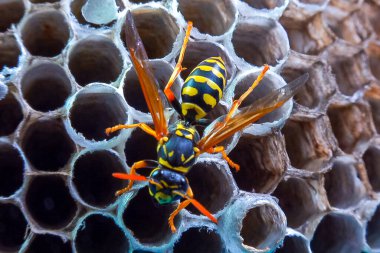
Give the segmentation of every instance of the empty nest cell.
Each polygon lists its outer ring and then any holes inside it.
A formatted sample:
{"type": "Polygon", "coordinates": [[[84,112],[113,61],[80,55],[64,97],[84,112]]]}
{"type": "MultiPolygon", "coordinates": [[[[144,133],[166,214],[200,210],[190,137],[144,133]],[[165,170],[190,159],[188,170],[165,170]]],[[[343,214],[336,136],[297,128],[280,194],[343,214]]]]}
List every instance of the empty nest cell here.
{"type": "MultiPolygon", "coordinates": [[[[223,209],[228,203],[234,194],[234,185],[232,181],[233,179],[226,172],[229,168],[225,165],[219,164],[221,163],[216,163],[216,160],[209,161],[200,161],[195,164],[191,169],[187,175],[189,182],[194,194],[194,198],[196,199],[212,213],[215,213],[223,209]]],[[[198,210],[191,205],[187,209],[191,212],[196,214],[200,214],[198,210]]]]}
{"type": "Polygon", "coordinates": [[[257,66],[261,66],[265,64],[275,66],[288,55],[289,47],[289,42],[285,31],[281,25],[276,21],[272,19],[261,17],[254,17],[254,18],[244,21],[239,22],[234,30],[232,38],[232,43],[236,54],[250,64],[257,66]]]}
{"type": "Polygon", "coordinates": [[[282,209],[286,215],[288,224],[288,226],[293,228],[297,228],[304,224],[309,218],[319,212],[320,212],[318,201],[321,201],[316,198],[317,192],[309,182],[302,179],[296,178],[289,178],[289,179],[280,183],[277,187],[273,194],[273,195],[279,199],[279,204],[282,209]]]}
{"type": "Polygon", "coordinates": [[[67,133],[62,121],[57,119],[41,119],[26,126],[25,131],[21,139],[21,145],[26,157],[35,169],[45,171],[57,171],[65,166],[76,149],[75,145],[67,133]]]}
{"type": "Polygon", "coordinates": [[[365,188],[363,184],[360,180],[357,170],[356,164],[352,161],[340,161],[335,161],[331,171],[325,174],[325,187],[327,194],[328,199],[331,205],[338,208],[347,208],[356,204],[365,196],[365,188]]]}
{"type": "Polygon", "coordinates": [[[363,158],[365,165],[368,177],[368,178],[373,189],[375,191],[379,192],[380,190],[380,172],[379,168],[380,160],[380,147],[378,146],[370,146],[366,151],[363,156],[363,158]]]}
{"type": "Polygon", "coordinates": [[[80,220],[74,233],[74,247],[78,253],[86,252],[97,253],[106,253],[104,252],[121,253],[128,252],[130,247],[129,242],[126,237],[122,229],[117,225],[116,220],[112,217],[108,215],[104,215],[97,213],[93,213],[80,220]]]}
{"type": "Polygon", "coordinates": [[[25,12],[25,6],[23,0],[4,0],[6,1],[1,1],[0,6],[0,11],[2,14],[0,18],[0,32],[4,32],[11,27],[12,24],[16,24],[20,21],[23,16],[25,12]]]}
{"type": "Polygon", "coordinates": [[[49,10],[45,11],[41,11],[30,14],[24,21],[21,28],[21,35],[24,45],[32,55],[51,57],[59,55],[66,46],[70,37],[70,28],[65,16],[61,12],[54,10],[49,10]]]}
{"type": "MultiPolygon", "coordinates": [[[[144,45],[148,56],[150,59],[163,58],[171,52],[173,48],[173,44],[176,40],[179,33],[180,29],[174,17],[165,10],[161,8],[142,7],[132,10],[133,16],[136,27],[144,45]]],[[[125,38],[125,34],[124,29],[122,29],[121,36],[122,41],[126,44],[125,38]]]]}
{"type": "Polygon", "coordinates": [[[229,157],[236,163],[240,165],[240,171],[237,172],[232,170],[233,175],[236,181],[237,185],[241,190],[265,193],[271,192],[277,185],[281,179],[286,169],[286,157],[284,157],[286,153],[284,140],[282,136],[278,134],[259,138],[256,138],[247,134],[243,134],[235,148],[230,152],[229,157]]]}
{"type": "Polygon", "coordinates": [[[72,253],[72,250],[71,245],[69,240],[65,241],[63,241],[61,237],[55,235],[47,234],[35,234],[24,252],[27,253],[72,253]]]}
{"type": "Polygon", "coordinates": [[[283,6],[285,2],[285,0],[242,0],[242,2],[244,2],[248,4],[250,6],[256,9],[274,9],[274,8],[283,6]]]}
{"type": "Polygon", "coordinates": [[[21,51],[19,46],[14,35],[10,34],[0,34],[0,71],[1,71],[6,67],[10,68],[15,67],[18,65],[19,57],[21,55],[21,51]]]}
{"type": "Polygon", "coordinates": [[[0,170],[0,197],[8,197],[14,194],[22,185],[24,180],[23,176],[25,164],[19,150],[10,144],[5,142],[0,141],[0,165],[1,163],[0,170]]]}
{"type": "Polygon", "coordinates": [[[312,252],[317,253],[337,253],[358,252],[362,252],[364,245],[364,233],[363,229],[360,224],[353,216],[345,214],[335,213],[329,213],[321,220],[315,232],[311,241],[311,248],[312,252]],[[332,231],[340,231],[333,234],[332,231]]]}
{"type": "Polygon", "coordinates": [[[9,91],[5,98],[3,98],[0,102],[0,136],[4,136],[12,134],[16,129],[20,123],[23,119],[24,116],[22,107],[19,101],[18,100],[11,91],[9,91]]]}
{"type": "Polygon", "coordinates": [[[297,235],[287,235],[284,240],[283,243],[282,247],[278,248],[275,252],[276,253],[310,253],[309,244],[307,240],[307,239],[297,235]]]}
{"type": "MultiPolygon", "coordinates": [[[[175,206],[171,204],[165,205],[158,205],[155,201],[149,194],[147,186],[139,189],[137,193],[130,201],[125,208],[122,216],[124,224],[141,244],[152,246],[159,246],[164,244],[172,237],[172,233],[168,224],[168,219],[171,213],[175,210],[175,206]]],[[[176,217],[175,222],[176,227],[178,228],[179,222],[178,217],[176,217]]]]}
{"type": "Polygon", "coordinates": [[[376,248],[376,249],[380,248],[380,207],[379,205],[371,218],[367,224],[366,232],[366,236],[367,242],[372,248],[376,248]]]}
{"type": "Polygon", "coordinates": [[[121,73],[123,66],[123,61],[119,50],[111,40],[105,37],[98,35],[91,35],[77,42],[70,50],[68,66],[77,83],[82,86],[95,82],[110,83],[115,82],[121,73]]]}
{"type": "Polygon", "coordinates": [[[73,177],[72,182],[81,199],[89,205],[99,208],[105,208],[111,204],[116,200],[115,192],[120,189],[126,186],[125,181],[121,180],[116,180],[112,177],[112,173],[117,172],[121,173],[125,172],[124,167],[120,159],[116,153],[106,150],[94,150],[92,151],[88,151],[80,155],[75,161],[72,168],[72,173],[73,177]]]}
{"type": "Polygon", "coordinates": [[[62,107],[70,94],[72,89],[70,81],[64,69],[58,65],[53,63],[43,63],[30,67],[23,76],[21,80],[21,90],[25,99],[34,110],[45,112],[54,110],[62,107]]]}
{"type": "Polygon", "coordinates": [[[262,250],[275,247],[280,241],[284,236],[284,227],[282,227],[281,215],[279,213],[274,207],[267,205],[262,205],[249,209],[242,221],[242,225],[240,235],[243,239],[243,244],[247,246],[262,250]]]}
{"type": "Polygon", "coordinates": [[[365,50],[369,59],[369,63],[372,74],[379,80],[380,80],[380,70],[378,67],[380,63],[380,42],[378,41],[371,41],[367,46],[365,50]]]}
{"type": "Polygon", "coordinates": [[[202,33],[209,34],[213,36],[217,36],[222,35],[228,31],[232,26],[235,21],[235,16],[236,10],[234,5],[232,1],[230,0],[215,1],[211,0],[195,0],[193,1],[179,0],[179,11],[184,15],[185,19],[189,21],[193,21],[195,27],[202,33]]]}
{"type": "Polygon", "coordinates": [[[31,178],[26,188],[25,199],[25,207],[28,213],[36,224],[37,226],[48,229],[63,229],[72,222],[76,215],[77,211],[77,204],[70,194],[69,190],[63,177],[59,175],[47,175],[45,176],[36,176],[31,178]]]}
{"type": "Polygon", "coordinates": [[[286,144],[286,149],[292,165],[297,168],[312,171],[320,171],[327,165],[333,156],[333,152],[336,148],[336,142],[329,125],[328,117],[323,116],[318,118],[305,121],[288,120],[283,130],[286,144]]]}
{"type": "Polygon", "coordinates": [[[370,86],[370,88],[366,90],[365,95],[366,100],[369,102],[371,110],[373,121],[378,134],[380,131],[380,88],[379,84],[375,82],[374,84],[370,86]]]}
{"type": "Polygon", "coordinates": [[[0,222],[1,226],[0,233],[0,252],[14,252],[19,250],[24,242],[24,238],[27,230],[27,222],[22,212],[19,207],[11,203],[0,203],[0,222]]]}
{"type": "Polygon", "coordinates": [[[83,135],[86,140],[94,141],[108,140],[118,135],[119,132],[112,133],[108,136],[105,132],[105,129],[119,124],[125,124],[128,120],[126,105],[124,100],[119,93],[117,93],[115,89],[109,86],[98,84],[94,84],[83,89],[77,93],[72,104],[71,108],[69,108],[69,118],[71,126],[74,130],[76,132],[83,135]]]}
{"type": "Polygon", "coordinates": [[[218,232],[207,227],[192,227],[187,230],[181,234],[181,236],[175,244],[174,246],[173,253],[190,253],[195,252],[210,253],[223,252],[224,247],[223,242],[218,232]]]}
{"type": "Polygon", "coordinates": [[[333,132],[338,141],[339,146],[344,152],[348,153],[352,153],[355,151],[360,151],[367,142],[371,139],[374,134],[374,128],[371,116],[371,112],[369,107],[365,104],[347,104],[349,105],[339,106],[330,105],[327,112],[328,116],[330,120],[333,132]]]}
{"type": "Polygon", "coordinates": [[[380,5],[375,1],[363,1],[361,8],[362,12],[363,11],[370,22],[372,26],[373,29],[377,35],[380,35],[380,26],[378,25],[380,20],[380,5]]]}

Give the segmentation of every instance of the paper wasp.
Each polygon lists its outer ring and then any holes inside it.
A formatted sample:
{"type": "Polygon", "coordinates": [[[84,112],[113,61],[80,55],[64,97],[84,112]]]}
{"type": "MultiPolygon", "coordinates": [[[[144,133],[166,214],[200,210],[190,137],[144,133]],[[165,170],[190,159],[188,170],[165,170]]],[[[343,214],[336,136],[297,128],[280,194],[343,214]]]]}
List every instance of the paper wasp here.
{"type": "Polygon", "coordinates": [[[246,92],[237,100],[235,100],[231,108],[227,114],[219,118],[213,128],[201,138],[195,128],[195,124],[201,122],[204,117],[221,99],[226,82],[226,69],[222,57],[212,57],[203,61],[194,69],[186,80],[182,88],[181,95],[182,102],[178,101],[171,89],[174,82],[182,70],[182,63],[193,23],[188,23],[186,34],[176,66],[164,90],[164,95],[158,85],[149,65],[146,51],[135,26],[131,12],[127,12],[126,21],[126,39],[131,59],[137,73],[142,90],[154,124],[154,129],[143,123],[127,125],[119,125],[105,129],[107,134],[122,129],[138,127],[150,135],[154,136],[158,140],[157,151],[157,161],[149,160],[137,161],[131,168],[130,174],[118,173],[112,175],[117,178],[129,180],[128,186],[115,194],[120,195],[130,190],[133,185],[134,181],[148,181],[150,195],[160,204],[167,204],[184,199],[170,216],[168,221],[171,229],[175,233],[174,217],[183,209],[191,203],[204,215],[217,224],[217,219],[203,206],[195,200],[187,179],[186,174],[195,162],[197,157],[203,153],[220,153],[230,166],[239,171],[239,165],[233,162],[227,155],[223,146],[216,146],[221,142],[282,105],[295,94],[299,87],[303,85],[308,78],[307,74],[300,77],[287,85],[268,94],[247,107],[237,110],[239,106],[243,101],[261,81],[269,67],[265,66],[261,73],[246,92]],[[182,118],[175,124],[168,127],[164,114],[163,99],[167,99],[182,118]],[[152,169],[149,177],[138,175],[136,171],[143,168],[148,168],[152,169]]]}

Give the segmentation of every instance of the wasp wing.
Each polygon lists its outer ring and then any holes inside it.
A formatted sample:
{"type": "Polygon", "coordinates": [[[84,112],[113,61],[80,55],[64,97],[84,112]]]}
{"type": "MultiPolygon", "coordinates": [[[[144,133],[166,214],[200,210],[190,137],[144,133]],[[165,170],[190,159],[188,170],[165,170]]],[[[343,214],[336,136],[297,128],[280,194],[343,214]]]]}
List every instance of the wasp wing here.
{"type": "Polygon", "coordinates": [[[133,19],[132,13],[129,10],[126,17],[125,35],[126,33],[126,43],[129,50],[133,65],[134,65],[144,96],[147,105],[152,117],[156,133],[158,138],[162,137],[167,135],[167,123],[164,114],[164,108],[161,97],[163,96],[160,93],[158,83],[154,76],[150,66],[148,60],[147,54],[142,41],[139,35],[133,19]]]}
{"type": "Polygon", "coordinates": [[[305,84],[308,79],[309,75],[306,73],[288,84],[255,101],[252,105],[243,108],[226,123],[222,122],[226,116],[222,116],[217,120],[221,122],[215,124],[202,138],[198,144],[198,147],[201,152],[205,152],[223,141],[237,132],[243,129],[252,123],[258,120],[267,114],[280,107],[296,93],[301,86],[305,84]]]}

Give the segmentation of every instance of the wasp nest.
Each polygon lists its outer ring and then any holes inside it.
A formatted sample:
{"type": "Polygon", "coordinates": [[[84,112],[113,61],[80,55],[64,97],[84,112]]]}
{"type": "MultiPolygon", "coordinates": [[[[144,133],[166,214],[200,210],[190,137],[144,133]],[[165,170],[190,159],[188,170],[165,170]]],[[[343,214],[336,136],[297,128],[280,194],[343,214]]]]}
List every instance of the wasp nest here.
{"type": "MultiPolygon", "coordinates": [[[[380,85],[380,1],[376,0],[221,0],[165,0],[161,1],[115,0],[6,0],[0,2],[0,252],[120,253],[131,252],[212,252],[345,253],[376,252],[380,250],[380,85]],[[124,24],[127,10],[131,10],[141,37],[147,50],[155,76],[163,88],[170,76],[181,46],[187,21],[194,21],[194,26],[183,65],[189,69],[182,72],[173,89],[178,94],[182,83],[193,67],[210,56],[223,56],[228,72],[228,83],[223,100],[208,117],[214,119],[227,112],[233,100],[242,94],[259,74],[263,64],[269,64],[271,68],[260,85],[244,102],[243,107],[307,71],[311,77],[294,99],[224,143],[232,159],[242,167],[239,172],[232,171],[219,155],[202,155],[187,176],[198,200],[219,219],[215,225],[190,206],[174,220],[179,232],[172,234],[166,221],[175,206],[158,206],[153,203],[144,183],[136,184],[133,190],[118,198],[113,195],[116,190],[126,186],[125,182],[112,178],[112,172],[128,172],[133,163],[142,159],[156,159],[156,140],[138,129],[121,131],[106,137],[104,129],[113,125],[140,122],[152,123],[125,45],[124,24]]],[[[168,110],[172,122],[176,119],[173,110],[168,110]]]]}

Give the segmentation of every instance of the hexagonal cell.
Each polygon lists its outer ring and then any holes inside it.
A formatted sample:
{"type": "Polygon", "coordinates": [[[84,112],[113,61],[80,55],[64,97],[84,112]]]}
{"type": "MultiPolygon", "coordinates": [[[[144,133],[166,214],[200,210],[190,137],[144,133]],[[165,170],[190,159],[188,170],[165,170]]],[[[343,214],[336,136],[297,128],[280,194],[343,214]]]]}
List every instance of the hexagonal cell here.
{"type": "Polygon", "coordinates": [[[0,141],[0,165],[1,163],[0,170],[0,197],[8,197],[14,194],[22,185],[24,180],[23,175],[25,167],[25,163],[21,155],[19,150],[10,144],[5,142],[0,141]]]}
{"type": "Polygon", "coordinates": [[[275,252],[276,253],[311,253],[309,245],[309,243],[306,238],[294,234],[292,235],[287,235],[284,240],[282,247],[278,248],[275,252]]]}
{"type": "MultiPolygon", "coordinates": [[[[138,31],[146,50],[147,54],[150,59],[162,58],[169,54],[173,49],[173,44],[176,40],[180,30],[175,18],[164,9],[160,8],[154,8],[147,6],[145,6],[132,10],[133,17],[138,31]]],[[[125,38],[125,33],[123,28],[120,36],[123,42],[126,43],[125,38]]]]}
{"type": "Polygon", "coordinates": [[[116,253],[121,253],[128,252],[130,245],[123,231],[119,226],[114,218],[107,214],[94,213],[87,216],[83,219],[79,220],[78,224],[73,236],[74,238],[74,246],[77,252],[105,253],[109,252],[116,253]]]}
{"type": "Polygon", "coordinates": [[[279,215],[278,210],[268,205],[260,205],[262,206],[257,206],[249,210],[242,221],[242,225],[240,235],[243,239],[243,244],[249,247],[261,250],[272,248],[281,241],[284,236],[284,227],[282,227],[281,215],[279,215]]]}
{"type": "Polygon", "coordinates": [[[21,90],[25,99],[34,110],[45,112],[51,111],[59,108],[63,106],[66,100],[71,93],[72,89],[70,80],[67,75],[64,69],[58,65],[53,63],[42,63],[37,65],[30,67],[23,76],[21,80],[21,90]]]}
{"type": "Polygon", "coordinates": [[[8,93],[4,99],[0,100],[0,136],[4,136],[12,134],[17,128],[20,123],[23,119],[24,116],[21,104],[20,103],[16,97],[14,96],[12,92],[8,92],[8,93]]]}
{"type": "Polygon", "coordinates": [[[0,11],[2,14],[0,18],[0,32],[4,32],[11,27],[12,24],[15,24],[19,22],[23,16],[25,12],[25,6],[23,0],[5,0],[7,1],[2,1],[0,4],[0,11]]]}
{"type": "MultiPolygon", "coordinates": [[[[130,201],[125,208],[122,215],[123,221],[126,226],[140,243],[151,246],[161,246],[171,239],[172,233],[168,224],[168,219],[171,213],[175,210],[175,206],[171,204],[165,205],[158,205],[149,194],[147,186],[139,189],[137,193],[130,201]]],[[[175,224],[178,229],[179,222],[178,215],[175,220],[175,224]]]]}
{"type": "Polygon", "coordinates": [[[99,35],[91,35],[78,41],[70,50],[68,66],[76,81],[79,85],[84,86],[90,83],[97,82],[110,83],[116,81],[121,73],[123,66],[123,60],[120,51],[110,39],[99,35]]]}
{"type": "Polygon", "coordinates": [[[250,64],[257,66],[261,66],[265,64],[276,66],[280,61],[285,59],[289,51],[289,42],[285,31],[280,23],[272,19],[261,17],[254,17],[248,20],[239,22],[232,35],[232,43],[236,54],[250,64]]]}
{"type": "MultiPolygon", "coordinates": [[[[215,159],[211,160],[200,160],[194,165],[192,167],[186,176],[193,191],[195,200],[196,199],[212,213],[216,213],[221,210],[226,206],[227,206],[234,194],[235,186],[233,182],[233,179],[227,171],[229,169],[227,164],[218,162],[218,160],[215,159]]],[[[199,211],[191,205],[187,209],[192,213],[200,215],[199,211]]]]}
{"type": "Polygon", "coordinates": [[[329,117],[334,134],[338,141],[339,146],[344,152],[349,153],[358,152],[362,150],[365,145],[372,137],[375,133],[375,131],[371,116],[371,112],[369,106],[365,104],[360,104],[350,104],[341,106],[335,105],[331,105],[328,109],[327,113],[329,117]]]}
{"type": "Polygon", "coordinates": [[[94,85],[88,86],[80,91],[73,97],[73,101],[68,110],[69,112],[69,122],[74,131],[79,135],[83,135],[86,140],[91,141],[96,141],[109,140],[114,137],[119,135],[119,132],[112,133],[108,136],[105,132],[105,129],[119,124],[125,124],[128,118],[126,104],[121,95],[113,88],[109,86],[101,84],[92,84],[94,85]]]}
{"type": "Polygon", "coordinates": [[[329,213],[323,217],[317,228],[311,241],[311,246],[312,252],[319,253],[337,253],[358,252],[362,252],[364,245],[364,233],[363,229],[358,221],[351,215],[344,214],[338,213],[329,213]],[[332,231],[339,231],[339,233],[332,233],[332,231]]]}
{"type": "Polygon", "coordinates": [[[0,71],[1,71],[6,67],[10,68],[15,67],[18,65],[19,57],[21,55],[21,51],[19,46],[14,35],[8,34],[0,34],[0,71]]]}
{"type": "Polygon", "coordinates": [[[185,80],[193,69],[200,63],[204,60],[210,57],[216,57],[220,56],[224,61],[226,65],[227,79],[231,78],[235,71],[235,66],[227,53],[226,49],[217,43],[205,41],[190,41],[187,46],[185,56],[182,64],[186,69],[181,72],[181,77],[185,80]]]}
{"type": "Polygon", "coordinates": [[[250,6],[256,9],[274,9],[274,8],[282,6],[285,2],[285,0],[247,0],[242,0],[242,2],[244,2],[248,4],[250,6]]]}
{"type": "MultiPolygon", "coordinates": [[[[82,7],[86,4],[87,0],[72,0],[70,4],[70,8],[72,13],[75,17],[78,22],[82,25],[91,26],[89,27],[99,28],[103,26],[95,24],[87,21],[86,20],[83,16],[82,11],[82,7]]],[[[124,9],[125,7],[123,1],[121,0],[115,0],[117,7],[118,5],[119,11],[125,10],[124,9]]],[[[111,22],[107,24],[104,24],[104,26],[110,26],[114,24],[116,22],[114,21],[111,22]]]]}
{"type": "Polygon", "coordinates": [[[285,142],[283,136],[277,134],[260,138],[256,138],[247,134],[243,134],[235,148],[230,152],[229,157],[236,163],[240,165],[240,171],[236,172],[232,170],[233,175],[236,181],[237,185],[241,190],[267,193],[273,191],[281,179],[287,167],[286,163],[287,159],[286,157],[285,142]]]}
{"type": "Polygon", "coordinates": [[[53,253],[51,252],[60,253],[72,253],[72,251],[71,244],[69,240],[63,241],[61,237],[55,235],[49,234],[35,234],[24,252],[27,253],[53,253]]]}
{"type": "Polygon", "coordinates": [[[337,144],[326,116],[323,116],[318,118],[301,121],[291,119],[287,121],[283,131],[285,137],[286,149],[292,165],[297,168],[312,171],[319,171],[325,168],[329,163],[333,156],[333,152],[337,149],[337,144]]]}
{"type": "Polygon", "coordinates": [[[321,12],[309,18],[298,20],[294,20],[292,16],[284,16],[279,20],[284,27],[289,37],[290,45],[291,49],[297,52],[304,54],[318,55],[323,52],[326,47],[333,43],[335,39],[334,37],[326,26],[323,20],[321,12]]]}
{"type": "Polygon", "coordinates": [[[363,42],[367,39],[372,35],[372,27],[367,17],[367,14],[359,10],[353,12],[349,15],[344,18],[339,20],[326,19],[329,27],[334,33],[334,34],[340,38],[353,44],[359,44],[363,42]]]}
{"type": "Polygon", "coordinates": [[[35,169],[45,171],[57,171],[63,168],[67,163],[76,149],[75,145],[67,133],[62,121],[57,119],[41,119],[32,123],[24,129],[24,132],[21,139],[21,145],[26,157],[35,169]]]}
{"type": "Polygon", "coordinates": [[[318,60],[312,56],[305,55],[292,51],[282,70],[281,75],[288,83],[306,72],[310,75],[308,81],[299,90],[294,97],[295,102],[310,109],[324,108],[327,104],[329,100],[336,91],[336,84],[335,77],[332,75],[330,66],[326,62],[318,60]],[[319,84],[323,83],[323,85],[319,84]]]}
{"type": "MultiPolygon", "coordinates": [[[[125,144],[124,152],[128,166],[132,166],[136,162],[147,159],[152,160],[157,160],[157,153],[156,149],[158,144],[156,139],[152,136],[149,135],[140,129],[138,128],[132,131],[130,136],[127,140],[125,144]]],[[[143,170],[138,170],[140,175],[145,169],[141,169],[143,170]]],[[[150,170],[146,171],[149,176],[150,170]]],[[[144,174],[146,175],[146,173],[142,173],[144,174]]]]}
{"type": "Polygon", "coordinates": [[[19,207],[11,203],[0,203],[0,222],[2,228],[0,231],[0,250],[3,252],[15,252],[19,250],[24,242],[24,238],[27,231],[27,222],[24,216],[19,207]]]}
{"type": "Polygon", "coordinates": [[[380,248],[380,207],[379,205],[371,218],[367,224],[366,232],[366,236],[367,242],[372,248],[380,248]]]}
{"type": "Polygon", "coordinates": [[[223,242],[220,236],[217,231],[211,230],[207,227],[192,227],[187,230],[181,234],[181,236],[175,244],[174,246],[173,253],[187,253],[198,252],[207,253],[224,252],[224,247],[223,242]]]}
{"type": "Polygon", "coordinates": [[[351,96],[356,92],[361,89],[366,85],[370,83],[373,78],[370,68],[368,58],[364,50],[359,47],[350,46],[345,44],[341,42],[337,42],[329,48],[326,52],[328,63],[331,65],[333,74],[335,75],[339,90],[346,96],[351,96]]]}
{"type": "Polygon", "coordinates": [[[369,59],[369,63],[372,74],[379,80],[380,80],[380,70],[378,67],[380,63],[380,42],[378,41],[370,41],[372,42],[368,43],[366,48],[365,48],[367,55],[369,59]]]}
{"type": "Polygon", "coordinates": [[[218,36],[223,34],[230,30],[235,21],[235,16],[236,10],[234,5],[232,1],[228,0],[221,1],[203,0],[188,1],[184,0],[179,0],[179,10],[187,21],[193,21],[195,27],[202,33],[209,34],[213,36],[218,36]]]}
{"type": "Polygon", "coordinates": [[[289,179],[280,183],[274,192],[273,195],[279,199],[279,204],[282,209],[285,213],[287,218],[288,226],[293,228],[297,228],[304,224],[310,217],[320,212],[320,203],[317,202],[322,201],[317,197],[318,193],[314,187],[312,182],[309,182],[303,179],[295,178],[289,178],[289,179]]]}
{"type": "Polygon", "coordinates": [[[59,55],[66,46],[70,37],[70,27],[64,15],[60,11],[52,10],[45,11],[41,11],[30,14],[23,22],[21,29],[21,35],[24,45],[32,55],[52,57],[59,55]]]}
{"type": "MultiPolygon", "coordinates": [[[[140,112],[149,113],[149,110],[145,100],[144,97],[139,80],[135,70],[132,66],[127,72],[125,76],[123,88],[123,92],[125,99],[129,105],[140,112]]],[[[159,86],[162,90],[164,89],[171,76],[173,72],[173,67],[168,63],[164,61],[160,60],[150,60],[149,63],[151,67],[153,74],[157,81],[159,86]]],[[[171,89],[178,99],[180,96],[181,88],[181,84],[179,78],[174,83],[171,89]]],[[[161,101],[163,102],[166,107],[171,107],[168,103],[165,97],[161,97],[161,101]]]]}
{"type": "Polygon", "coordinates": [[[325,174],[325,187],[328,199],[331,205],[338,208],[347,208],[355,205],[365,196],[366,192],[365,188],[363,184],[360,180],[357,170],[356,164],[352,161],[339,160],[335,161],[331,171],[325,174]]]}
{"type": "Polygon", "coordinates": [[[366,90],[365,94],[364,94],[367,101],[369,102],[371,110],[373,121],[376,129],[379,134],[380,132],[380,87],[379,83],[374,83],[366,90]]]}
{"type": "Polygon", "coordinates": [[[379,167],[380,161],[380,147],[378,146],[370,146],[366,151],[363,156],[363,158],[365,165],[369,181],[374,191],[380,192],[380,171],[378,165],[379,167]]]}
{"type": "Polygon", "coordinates": [[[113,172],[125,173],[125,169],[120,159],[117,154],[109,150],[91,150],[80,154],[72,165],[72,183],[80,197],[86,204],[99,208],[106,208],[116,200],[115,192],[120,189],[126,186],[126,181],[120,180],[116,180],[112,176],[113,172]]]}
{"type": "Polygon", "coordinates": [[[32,177],[30,182],[29,182],[25,191],[25,206],[26,210],[34,222],[33,224],[46,229],[63,229],[72,222],[76,215],[78,207],[75,201],[70,194],[69,189],[67,188],[65,180],[59,175],[46,175],[44,176],[38,176],[32,177]]]}
{"type": "Polygon", "coordinates": [[[380,5],[374,1],[363,1],[363,3],[361,7],[361,10],[365,13],[367,18],[370,22],[374,31],[375,31],[377,35],[380,35],[380,26],[378,25],[380,20],[380,14],[379,16],[380,10],[380,5]]]}

